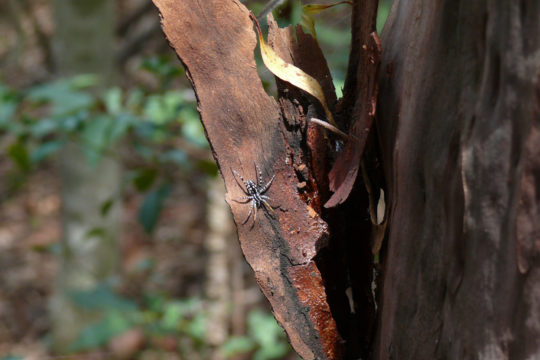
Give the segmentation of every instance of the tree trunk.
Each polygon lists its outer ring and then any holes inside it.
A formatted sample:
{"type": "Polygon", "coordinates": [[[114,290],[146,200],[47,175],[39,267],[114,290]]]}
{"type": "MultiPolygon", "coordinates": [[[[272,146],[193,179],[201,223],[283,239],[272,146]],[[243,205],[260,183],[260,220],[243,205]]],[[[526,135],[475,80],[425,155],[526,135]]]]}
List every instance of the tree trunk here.
{"type": "Polygon", "coordinates": [[[212,360],[225,360],[219,348],[228,338],[230,321],[229,310],[232,300],[230,274],[229,243],[232,239],[232,222],[230,218],[230,212],[223,198],[225,193],[222,182],[217,178],[213,178],[208,182],[207,201],[207,216],[208,232],[205,239],[205,248],[207,252],[207,259],[205,288],[207,304],[208,320],[206,335],[206,340],[212,347],[212,360]]]}
{"type": "MultiPolygon", "coordinates": [[[[51,317],[53,325],[53,350],[63,353],[67,351],[83,327],[100,315],[99,311],[85,311],[72,302],[69,293],[76,291],[91,290],[103,281],[118,272],[118,241],[121,219],[121,207],[120,196],[121,174],[119,161],[111,156],[104,156],[98,164],[93,166],[88,163],[79,143],[69,143],[61,152],[62,209],[63,239],[62,264],[58,278],[55,293],[51,301],[51,317]],[[103,211],[105,203],[112,201],[112,205],[107,211],[103,211]]],[[[97,75],[102,82],[101,88],[110,84],[113,77],[114,62],[114,1],[97,0],[62,1],[56,0],[54,6],[56,15],[55,60],[58,75],[69,76],[81,73],[92,73],[97,75]]]]}
{"type": "Polygon", "coordinates": [[[530,359],[540,357],[540,180],[540,88],[538,83],[540,72],[540,6],[538,1],[479,1],[427,0],[415,2],[396,0],[382,35],[383,55],[381,72],[378,122],[390,203],[388,247],[384,262],[384,278],[377,346],[377,358],[414,359],[530,359]]]}
{"type": "Polygon", "coordinates": [[[243,253],[254,271],[259,285],[273,307],[274,315],[286,331],[295,350],[305,359],[338,359],[343,356],[357,358],[366,354],[375,318],[371,284],[372,277],[368,196],[361,190],[353,190],[363,148],[366,144],[375,109],[376,77],[379,62],[378,37],[374,34],[377,1],[353,5],[354,43],[343,102],[338,103],[326,62],[315,40],[298,27],[296,37],[292,29],[279,29],[270,16],[268,42],[281,57],[299,67],[318,80],[339,124],[353,135],[345,146],[344,155],[328,179],[333,159],[339,155],[338,140],[307,121],[312,117],[324,118],[325,114],[320,104],[312,97],[283,81],[278,82],[279,98],[277,102],[264,91],[254,62],[255,35],[248,11],[239,1],[223,0],[195,1],[153,0],[161,12],[164,31],[186,68],[188,76],[196,91],[201,118],[227,190],[226,198],[233,212],[243,253]],[[261,190],[271,178],[273,182],[264,193],[269,199],[269,206],[243,199],[249,191],[249,180],[261,190]],[[323,204],[336,205],[348,198],[355,199],[341,209],[326,209],[323,204]],[[336,193],[330,204],[330,185],[336,193]]]}

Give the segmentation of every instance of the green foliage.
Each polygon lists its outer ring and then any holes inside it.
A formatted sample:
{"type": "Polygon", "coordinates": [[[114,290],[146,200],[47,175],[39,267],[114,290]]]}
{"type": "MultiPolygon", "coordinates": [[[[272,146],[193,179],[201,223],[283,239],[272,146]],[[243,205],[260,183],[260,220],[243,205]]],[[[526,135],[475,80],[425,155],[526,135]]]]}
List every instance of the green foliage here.
{"type": "Polygon", "coordinates": [[[114,293],[110,284],[102,283],[97,286],[93,289],[88,290],[74,291],[70,292],[69,297],[73,303],[82,309],[87,310],[96,310],[103,309],[123,311],[134,311],[136,308],[136,304],[132,301],[118,296],[114,293]]]}
{"type": "Polygon", "coordinates": [[[93,349],[104,345],[115,336],[124,332],[131,328],[131,321],[119,311],[111,310],[107,310],[105,314],[100,321],[87,325],[81,332],[75,342],[70,345],[70,350],[75,352],[93,349]]]}
{"type": "MultiPolygon", "coordinates": [[[[91,311],[103,314],[99,319],[83,328],[74,342],[70,345],[70,350],[76,352],[94,349],[106,346],[113,337],[133,328],[139,328],[143,330],[147,338],[168,336],[178,339],[177,348],[178,353],[186,355],[197,353],[201,355],[208,354],[210,347],[205,340],[208,319],[203,301],[197,298],[183,299],[170,299],[159,293],[145,293],[142,301],[137,303],[130,299],[116,293],[113,286],[109,283],[103,283],[90,290],[73,292],[69,293],[71,301],[85,311],[91,311]]],[[[257,360],[269,360],[283,358],[291,349],[286,340],[284,332],[271,314],[256,309],[248,314],[248,336],[232,336],[220,348],[221,353],[227,358],[240,354],[250,354],[251,358],[257,360]]]]}
{"type": "MultiPolygon", "coordinates": [[[[152,73],[160,85],[157,91],[146,91],[138,87],[127,91],[117,87],[101,90],[97,77],[87,74],[40,84],[24,90],[14,90],[0,83],[0,136],[4,141],[6,154],[20,174],[28,175],[45,160],[53,158],[66,143],[71,142],[80,146],[90,167],[98,164],[104,155],[118,157],[128,155],[124,162],[132,165],[128,168],[134,188],[145,195],[139,213],[140,222],[145,231],[151,232],[157,222],[164,200],[170,193],[170,174],[172,168],[188,173],[200,168],[209,175],[216,171],[207,171],[208,164],[193,159],[181,148],[176,147],[177,139],[183,139],[199,148],[209,148],[196,109],[194,98],[190,92],[169,89],[172,80],[183,74],[182,67],[172,63],[168,57],[156,57],[143,60],[142,68],[152,73]]],[[[102,214],[106,214],[113,202],[102,206],[102,214]]],[[[210,168],[215,169],[215,163],[210,168]]]]}
{"type": "Polygon", "coordinates": [[[150,191],[146,196],[140,209],[139,214],[139,219],[144,229],[147,233],[151,233],[153,230],[156,224],[164,202],[167,197],[169,196],[171,189],[169,184],[163,184],[158,187],[150,191]]]}
{"type": "Polygon", "coordinates": [[[183,74],[183,69],[177,66],[172,65],[169,57],[165,56],[158,56],[156,57],[148,58],[144,60],[142,64],[142,68],[158,76],[164,88],[168,87],[171,80],[183,74]]]}
{"type": "Polygon", "coordinates": [[[25,146],[23,142],[18,139],[13,144],[8,147],[7,152],[8,155],[19,168],[19,169],[25,172],[30,171],[30,158],[28,154],[27,148],[25,146]]]}
{"type": "Polygon", "coordinates": [[[282,358],[291,350],[286,338],[283,330],[277,323],[272,315],[258,310],[254,310],[248,314],[248,336],[242,337],[237,336],[229,338],[223,345],[220,350],[225,357],[229,358],[235,355],[243,353],[253,352],[252,360],[269,360],[282,358]]]}

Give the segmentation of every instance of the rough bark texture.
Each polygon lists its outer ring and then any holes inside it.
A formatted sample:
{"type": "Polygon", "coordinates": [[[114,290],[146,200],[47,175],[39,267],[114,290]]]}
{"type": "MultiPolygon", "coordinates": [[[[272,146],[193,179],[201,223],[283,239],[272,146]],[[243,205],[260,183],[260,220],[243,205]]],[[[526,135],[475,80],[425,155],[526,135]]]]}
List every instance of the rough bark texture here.
{"type": "Polygon", "coordinates": [[[380,305],[381,314],[376,353],[378,359],[531,359],[540,357],[540,165],[540,86],[540,2],[533,0],[513,1],[395,0],[382,37],[383,51],[381,68],[378,124],[391,210],[386,256],[384,262],[384,282],[380,305]]]}
{"type": "Polygon", "coordinates": [[[225,182],[227,193],[226,198],[232,209],[244,255],[254,271],[260,287],[272,305],[275,316],[285,329],[294,348],[305,359],[334,359],[340,357],[341,347],[335,321],[331,313],[321,275],[314,259],[319,249],[328,239],[328,226],[307,199],[317,197],[316,188],[306,195],[300,195],[297,184],[312,178],[303,152],[299,150],[305,138],[305,120],[302,116],[301,106],[285,99],[279,104],[265,93],[257,72],[254,57],[256,38],[248,11],[239,1],[219,0],[196,1],[154,0],[161,13],[164,32],[183,63],[196,92],[200,114],[215,157],[225,182]],[[273,213],[262,208],[257,211],[256,222],[253,216],[244,224],[250,205],[233,201],[243,196],[242,183],[233,177],[233,168],[247,180],[256,180],[255,163],[261,168],[264,181],[276,176],[267,193],[275,209],[273,213]],[[301,179],[302,173],[304,167],[306,179],[301,179]]]}
{"type": "Polygon", "coordinates": [[[377,0],[355,1],[353,8],[353,42],[344,98],[338,104],[328,66],[316,41],[299,28],[279,29],[273,19],[269,18],[268,42],[282,58],[300,68],[318,80],[322,87],[330,109],[334,112],[339,125],[351,131],[355,138],[344,144],[346,155],[342,155],[335,144],[339,141],[308,121],[310,117],[324,118],[324,111],[316,99],[285,82],[278,80],[278,102],[266,94],[257,73],[254,58],[256,39],[247,9],[237,0],[196,1],[154,0],[161,13],[164,32],[184,65],[196,92],[202,121],[227,189],[227,200],[233,211],[243,253],[254,271],[260,287],[272,305],[275,316],[286,331],[295,350],[305,359],[332,359],[365,357],[369,352],[375,320],[375,309],[372,291],[372,256],[369,242],[371,227],[368,211],[368,197],[357,177],[363,150],[367,143],[372,148],[368,136],[374,116],[379,58],[378,37],[374,34],[377,0]],[[247,180],[257,178],[255,163],[261,168],[263,180],[277,175],[267,193],[275,210],[258,209],[257,221],[248,217],[249,205],[233,201],[244,196],[243,185],[233,174],[233,168],[247,180]],[[332,178],[328,176],[334,159],[346,158],[332,172],[332,178]],[[324,207],[331,195],[331,189],[336,191],[336,200],[324,207]],[[346,200],[350,200],[338,208],[328,209],[346,200]]]}
{"type": "Polygon", "coordinates": [[[343,97],[339,102],[338,111],[342,126],[346,127],[353,139],[347,143],[344,152],[337,158],[329,175],[330,181],[330,188],[334,193],[325,205],[327,207],[333,207],[344,202],[351,192],[356,180],[360,167],[361,161],[372,127],[376,109],[377,99],[377,76],[380,63],[380,56],[381,48],[380,41],[376,33],[376,18],[378,1],[355,1],[353,5],[352,28],[352,39],[349,63],[343,97]]]}

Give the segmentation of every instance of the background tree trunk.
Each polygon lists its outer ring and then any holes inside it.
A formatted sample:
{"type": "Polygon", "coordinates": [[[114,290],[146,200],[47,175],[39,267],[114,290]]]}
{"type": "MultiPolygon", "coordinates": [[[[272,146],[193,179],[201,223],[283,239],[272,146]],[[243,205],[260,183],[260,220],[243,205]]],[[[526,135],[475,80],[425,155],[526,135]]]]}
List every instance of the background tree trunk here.
{"type": "MultiPolygon", "coordinates": [[[[69,293],[75,291],[90,290],[118,271],[118,238],[121,220],[120,201],[121,170],[118,160],[106,154],[95,167],[89,164],[78,143],[70,143],[62,150],[61,159],[63,244],[62,257],[62,267],[60,271],[55,294],[51,301],[51,306],[53,325],[53,348],[59,352],[66,352],[84,325],[97,316],[99,312],[83,310],[70,300],[69,293]],[[112,200],[112,205],[107,211],[103,211],[105,204],[112,200]]],[[[54,45],[54,54],[58,76],[70,76],[82,73],[91,73],[99,76],[101,89],[111,84],[114,74],[114,36],[115,2],[104,0],[88,0],[68,1],[56,0],[54,4],[56,24],[56,35],[54,45]]]]}
{"type": "Polygon", "coordinates": [[[380,306],[380,323],[375,350],[378,359],[530,359],[540,357],[540,182],[540,84],[540,3],[536,1],[409,1],[395,0],[382,37],[383,51],[380,84],[378,127],[391,208],[383,272],[384,280],[380,306]]]}
{"type": "Polygon", "coordinates": [[[208,199],[207,212],[208,233],[205,239],[205,248],[208,254],[206,269],[206,281],[205,288],[207,300],[208,320],[206,335],[206,340],[212,347],[212,360],[223,360],[224,357],[218,348],[227,340],[230,324],[230,309],[232,301],[230,274],[232,267],[229,257],[229,243],[233,241],[232,232],[232,221],[230,217],[230,212],[224,200],[225,191],[221,179],[213,178],[209,181],[207,195],[208,199]]]}

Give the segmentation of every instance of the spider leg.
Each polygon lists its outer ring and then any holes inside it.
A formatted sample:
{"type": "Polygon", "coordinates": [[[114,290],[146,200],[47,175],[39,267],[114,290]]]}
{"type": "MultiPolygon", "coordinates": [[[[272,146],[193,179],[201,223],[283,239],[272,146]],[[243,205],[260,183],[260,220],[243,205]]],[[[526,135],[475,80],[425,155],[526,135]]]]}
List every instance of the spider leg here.
{"type": "Polygon", "coordinates": [[[275,173],[272,177],[260,191],[260,193],[263,193],[267,191],[271,185],[275,177],[275,173]]]}
{"type": "Polygon", "coordinates": [[[240,203],[246,203],[250,200],[252,199],[248,196],[242,196],[242,197],[235,199],[231,199],[234,201],[240,203]]]}
{"type": "Polygon", "coordinates": [[[262,199],[262,202],[264,205],[270,212],[275,213],[273,208],[271,206],[267,201],[268,200],[262,199]]]}
{"type": "MultiPolygon", "coordinates": [[[[264,195],[259,196],[261,197],[261,201],[265,201],[265,199],[268,203],[269,204],[271,203],[269,202],[273,199],[269,198],[271,197],[264,195]]],[[[274,207],[271,205],[270,205],[272,208],[273,209],[278,207],[274,207]]]]}
{"type": "Polygon", "coordinates": [[[254,224],[256,221],[256,217],[258,209],[258,207],[257,207],[255,202],[254,201],[252,208],[254,208],[255,209],[254,214],[254,224]]]}
{"type": "Polygon", "coordinates": [[[262,177],[262,173],[258,165],[254,162],[256,173],[257,179],[257,183],[258,187],[261,187],[263,183],[262,177]]]}
{"type": "Polygon", "coordinates": [[[232,173],[235,180],[239,186],[245,194],[248,194],[247,188],[247,183],[241,175],[235,170],[231,168],[232,173]],[[244,188],[238,180],[239,177],[244,185],[244,188]]]}
{"type": "Polygon", "coordinates": [[[250,209],[246,218],[242,223],[243,224],[247,223],[247,222],[249,219],[253,211],[253,209],[255,205],[256,204],[252,201],[250,208],[250,209]]]}

